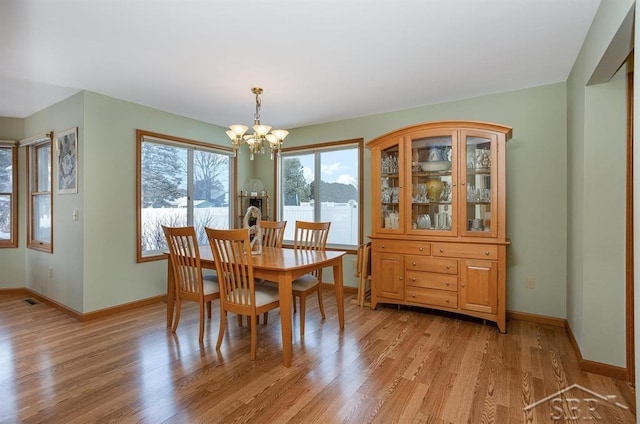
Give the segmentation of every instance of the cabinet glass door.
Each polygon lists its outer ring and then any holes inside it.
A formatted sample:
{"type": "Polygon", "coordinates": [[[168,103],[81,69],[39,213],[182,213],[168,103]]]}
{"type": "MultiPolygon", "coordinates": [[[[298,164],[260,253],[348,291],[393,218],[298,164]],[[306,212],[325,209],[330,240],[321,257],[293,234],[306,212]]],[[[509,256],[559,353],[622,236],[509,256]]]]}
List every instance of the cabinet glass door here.
{"type": "Polygon", "coordinates": [[[461,208],[462,230],[467,236],[490,237],[495,237],[497,217],[491,215],[495,212],[494,201],[497,197],[495,174],[497,153],[497,141],[495,136],[480,133],[476,134],[469,132],[462,135],[464,149],[461,153],[465,154],[460,159],[461,169],[467,169],[463,176],[462,189],[459,194],[461,204],[465,206],[461,208]],[[463,161],[467,162],[462,166],[463,161]]]}
{"type": "Polygon", "coordinates": [[[380,207],[378,224],[379,228],[385,231],[396,232],[401,232],[401,203],[404,196],[402,192],[402,165],[401,144],[398,141],[380,150],[380,193],[373,194],[380,196],[380,207]]]}
{"type": "Polygon", "coordinates": [[[410,140],[411,156],[411,185],[410,190],[411,214],[409,226],[407,232],[416,234],[445,235],[455,234],[455,216],[452,189],[454,182],[455,169],[454,134],[443,134],[441,132],[437,135],[427,135],[415,137],[410,140]]]}

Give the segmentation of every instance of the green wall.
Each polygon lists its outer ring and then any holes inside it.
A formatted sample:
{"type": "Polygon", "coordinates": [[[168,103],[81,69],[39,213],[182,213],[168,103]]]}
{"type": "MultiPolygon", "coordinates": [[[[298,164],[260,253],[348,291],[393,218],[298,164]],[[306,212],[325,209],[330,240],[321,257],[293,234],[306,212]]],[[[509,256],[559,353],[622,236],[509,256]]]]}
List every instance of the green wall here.
{"type": "Polygon", "coordinates": [[[136,168],[136,147],[135,130],[140,129],[228,147],[227,137],[222,128],[94,93],[85,92],[85,117],[86,137],[84,161],[84,222],[83,244],[84,248],[84,283],[85,287],[84,312],[94,311],[112,306],[166,293],[166,260],[136,264],[136,198],[135,194],[136,168]]]}
{"type": "MultiPolygon", "coordinates": [[[[626,132],[626,103],[624,73],[609,82],[599,85],[588,86],[588,82],[603,59],[623,21],[635,4],[631,1],[603,1],[567,81],[567,99],[568,123],[567,134],[568,212],[566,216],[568,236],[567,262],[568,266],[567,285],[567,319],[584,359],[625,367],[626,360],[624,287],[624,218],[625,214],[624,175],[626,132]]],[[[616,70],[625,58],[624,54],[612,68],[616,70]]]]}
{"type": "MultiPolygon", "coordinates": [[[[513,244],[508,249],[507,278],[507,308],[511,310],[562,318],[566,317],[566,263],[566,175],[565,171],[566,151],[566,120],[565,85],[561,83],[419,108],[294,129],[285,141],[286,147],[362,137],[366,141],[395,129],[418,123],[441,120],[472,120],[493,122],[512,126],[514,136],[507,146],[507,234],[513,244]],[[538,287],[534,290],[525,288],[526,276],[536,276],[538,287]]],[[[365,195],[365,235],[370,234],[371,171],[370,154],[366,149],[363,186],[365,195]]],[[[272,185],[273,173],[268,164],[262,161],[260,171],[262,178],[270,178],[268,185],[272,185]]]]}
{"type": "MultiPolygon", "coordinates": [[[[25,252],[24,248],[26,235],[24,221],[19,219],[17,239],[19,248],[0,248],[0,289],[24,287],[25,275],[25,252]]],[[[24,133],[24,120],[16,118],[8,118],[0,117],[0,140],[13,141],[18,141],[25,138],[24,133]]],[[[18,180],[18,217],[26,215],[26,204],[24,200],[25,179],[20,177],[18,180]]],[[[24,169],[23,165],[24,161],[24,149],[18,149],[18,172],[20,176],[24,169]]]]}
{"type": "MultiPolygon", "coordinates": [[[[56,167],[53,167],[53,237],[53,254],[30,249],[25,249],[25,286],[78,312],[83,312],[83,264],[82,221],[72,221],[72,212],[74,208],[80,209],[82,219],[82,166],[84,154],[84,95],[79,93],[25,119],[25,138],[49,131],[59,132],[74,127],[78,127],[78,152],[79,164],[78,175],[79,189],[78,194],[57,195],[55,182],[57,178],[56,167]]],[[[52,152],[55,161],[55,137],[52,152]]],[[[25,216],[21,214],[20,219],[25,220],[25,216]]],[[[26,166],[24,161],[20,166],[26,166]]],[[[21,174],[24,179],[26,174],[21,174]]]]}

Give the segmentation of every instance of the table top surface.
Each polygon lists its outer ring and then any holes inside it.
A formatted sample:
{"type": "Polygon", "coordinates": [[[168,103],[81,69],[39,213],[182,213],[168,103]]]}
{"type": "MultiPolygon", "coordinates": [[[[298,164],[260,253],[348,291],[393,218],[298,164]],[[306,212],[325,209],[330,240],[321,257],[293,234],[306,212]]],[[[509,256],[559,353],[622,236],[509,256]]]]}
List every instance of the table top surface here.
{"type": "MultiPolygon", "coordinates": [[[[311,265],[318,265],[326,262],[330,262],[345,255],[347,251],[324,251],[300,250],[289,248],[263,247],[262,254],[258,255],[254,254],[252,257],[254,268],[281,270],[285,269],[290,270],[307,267],[311,265]]],[[[207,262],[213,263],[213,256],[210,245],[203,245],[199,247],[201,260],[203,264],[207,262]]]]}

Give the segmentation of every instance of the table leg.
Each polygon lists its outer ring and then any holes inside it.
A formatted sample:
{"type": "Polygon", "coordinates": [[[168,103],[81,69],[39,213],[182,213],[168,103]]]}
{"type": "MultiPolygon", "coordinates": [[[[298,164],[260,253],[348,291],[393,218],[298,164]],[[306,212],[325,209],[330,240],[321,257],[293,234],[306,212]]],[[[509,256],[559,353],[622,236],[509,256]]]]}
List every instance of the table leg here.
{"type": "Polygon", "coordinates": [[[283,365],[290,368],[292,360],[292,280],[290,272],[285,272],[280,275],[279,282],[279,296],[280,306],[281,328],[282,338],[283,360],[283,365]]]}
{"type": "Polygon", "coordinates": [[[342,257],[338,257],[334,262],[333,268],[333,272],[335,288],[335,294],[336,298],[340,329],[344,329],[344,298],[343,275],[343,270],[342,257]]]}
{"type": "Polygon", "coordinates": [[[166,322],[167,327],[171,327],[173,322],[173,318],[175,297],[175,284],[173,270],[172,262],[170,258],[167,258],[168,267],[167,276],[167,324],[166,322]]]}

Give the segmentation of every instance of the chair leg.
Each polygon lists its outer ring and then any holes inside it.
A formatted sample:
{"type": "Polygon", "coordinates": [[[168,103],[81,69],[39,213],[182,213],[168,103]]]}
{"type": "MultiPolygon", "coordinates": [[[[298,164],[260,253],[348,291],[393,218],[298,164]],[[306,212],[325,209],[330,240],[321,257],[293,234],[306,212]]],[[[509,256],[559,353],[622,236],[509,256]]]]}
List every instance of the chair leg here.
{"type": "Polygon", "coordinates": [[[257,330],[256,315],[251,315],[249,319],[250,319],[251,327],[251,360],[256,360],[256,354],[257,334],[257,330]]]}
{"type": "Polygon", "coordinates": [[[306,295],[301,295],[300,298],[300,333],[302,338],[304,336],[305,326],[305,322],[306,302],[306,295]]]}
{"type": "Polygon", "coordinates": [[[212,301],[208,301],[207,304],[208,318],[211,319],[212,311],[212,301]]]}
{"type": "Polygon", "coordinates": [[[216,350],[219,350],[222,343],[226,326],[226,322],[227,314],[226,310],[221,310],[220,324],[218,338],[216,346],[216,350]]]}
{"type": "Polygon", "coordinates": [[[317,291],[319,306],[321,314],[323,320],[326,319],[323,303],[322,288],[322,287],[319,283],[318,288],[318,293],[317,291]]]}
{"type": "Polygon", "coordinates": [[[296,302],[296,297],[297,296],[293,295],[293,299],[292,300],[294,313],[298,312],[297,311],[296,302]]]}
{"type": "Polygon", "coordinates": [[[242,315],[238,314],[237,317],[238,322],[238,326],[241,327],[243,326],[243,319],[242,315]]]}
{"type": "Polygon", "coordinates": [[[262,324],[267,325],[268,321],[268,312],[265,312],[264,315],[263,319],[264,323],[262,324]]]}
{"type": "Polygon", "coordinates": [[[199,341],[201,345],[203,343],[204,327],[204,314],[205,306],[203,302],[199,302],[199,341]]]}
{"type": "Polygon", "coordinates": [[[173,325],[171,330],[174,334],[175,333],[180,319],[181,309],[181,299],[178,297],[176,300],[176,308],[173,325]]]}

